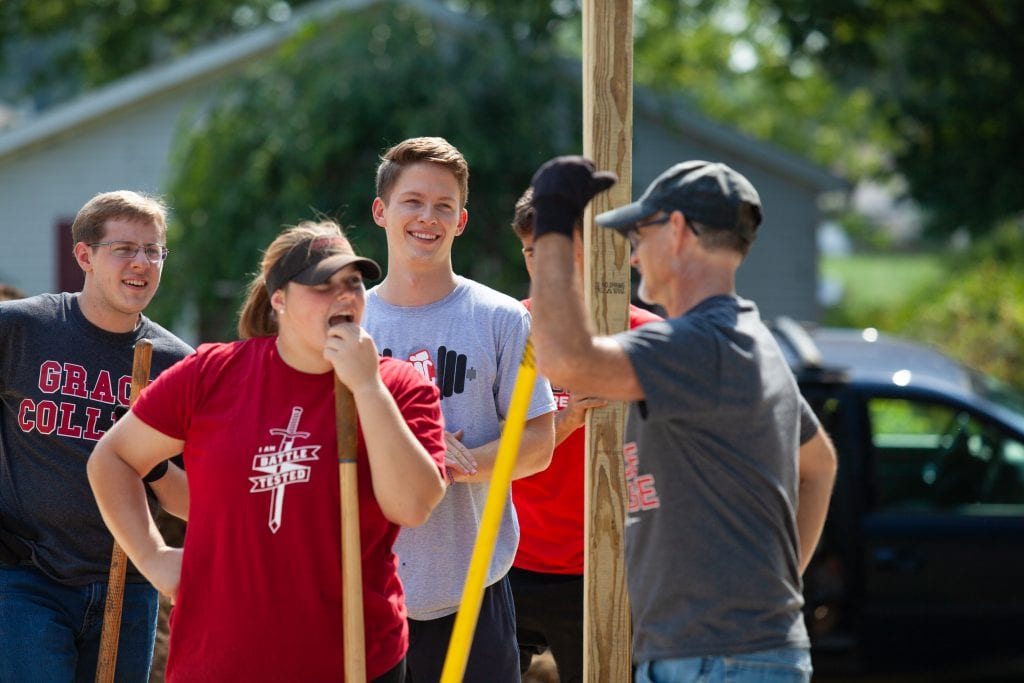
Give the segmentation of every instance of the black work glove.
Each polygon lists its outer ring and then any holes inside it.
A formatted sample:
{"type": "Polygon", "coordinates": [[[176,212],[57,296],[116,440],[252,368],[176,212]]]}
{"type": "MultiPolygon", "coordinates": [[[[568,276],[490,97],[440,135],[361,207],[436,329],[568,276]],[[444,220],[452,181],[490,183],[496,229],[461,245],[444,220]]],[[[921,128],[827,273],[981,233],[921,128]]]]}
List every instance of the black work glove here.
{"type": "Polygon", "coordinates": [[[31,558],[31,549],[25,539],[34,537],[30,533],[11,522],[0,519],[0,563],[11,566],[18,565],[21,561],[31,558]],[[16,534],[12,527],[18,528],[16,534]]]}
{"type": "Polygon", "coordinates": [[[533,177],[532,181],[535,216],[533,235],[534,239],[551,232],[565,235],[572,238],[575,223],[581,216],[587,204],[594,196],[615,184],[618,179],[614,173],[606,171],[596,172],[593,161],[581,156],[561,156],[550,160],[540,167],[533,177]]]}

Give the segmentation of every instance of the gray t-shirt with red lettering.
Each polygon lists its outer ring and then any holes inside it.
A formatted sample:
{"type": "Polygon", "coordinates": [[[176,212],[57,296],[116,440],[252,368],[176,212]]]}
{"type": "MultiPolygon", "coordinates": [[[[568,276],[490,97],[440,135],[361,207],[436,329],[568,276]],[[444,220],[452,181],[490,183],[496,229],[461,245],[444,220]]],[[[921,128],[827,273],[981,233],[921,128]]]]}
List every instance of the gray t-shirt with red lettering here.
{"type": "Polygon", "coordinates": [[[634,655],[637,662],[661,659],[736,654],[785,647],[807,647],[809,642],[801,612],[803,603],[796,518],[800,445],[815,435],[819,424],[800,392],[778,345],[751,302],[732,296],[717,296],[705,300],[684,315],[616,335],[629,356],[646,398],[631,405],[626,432],[625,465],[629,495],[626,532],[627,577],[634,620],[634,655]]]}

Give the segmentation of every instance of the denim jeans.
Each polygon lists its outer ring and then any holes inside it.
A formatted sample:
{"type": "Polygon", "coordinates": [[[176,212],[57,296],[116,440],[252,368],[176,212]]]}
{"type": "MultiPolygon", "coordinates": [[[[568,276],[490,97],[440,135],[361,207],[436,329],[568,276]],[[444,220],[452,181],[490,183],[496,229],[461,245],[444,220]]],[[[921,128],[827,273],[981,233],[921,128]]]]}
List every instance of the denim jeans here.
{"type": "MultiPolygon", "coordinates": [[[[15,567],[0,565],[0,683],[51,683],[90,682],[95,680],[106,595],[106,581],[81,586],[68,586],[54,581],[33,567],[24,565],[15,567]]],[[[157,623],[158,599],[156,591],[147,583],[126,583],[125,588],[115,678],[120,683],[145,683],[149,678],[157,623]]]]}
{"type": "Polygon", "coordinates": [[[635,679],[636,683],[806,683],[810,681],[812,672],[811,659],[808,650],[801,648],[782,648],[738,655],[668,659],[643,662],[637,667],[635,679]]]}

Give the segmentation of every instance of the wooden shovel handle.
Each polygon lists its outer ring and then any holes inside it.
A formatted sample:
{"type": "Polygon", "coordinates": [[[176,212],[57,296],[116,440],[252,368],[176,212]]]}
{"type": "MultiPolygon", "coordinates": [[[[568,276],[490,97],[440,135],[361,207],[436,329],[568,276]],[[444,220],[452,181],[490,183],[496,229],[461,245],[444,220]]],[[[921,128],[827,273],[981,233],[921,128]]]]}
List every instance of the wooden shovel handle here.
{"type": "MultiPolygon", "coordinates": [[[[121,622],[126,571],[128,560],[124,550],[114,541],[109,574],[96,676],[97,683],[112,683],[114,679],[121,622]]],[[[133,405],[139,394],[148,385],[152,358],[152,342],[147,339],[140,339],[134,346],[133,364],[129,405],[133,405]]]]}
{"type": "Polygon", "coordinates": [[[335,401],[340,493],[343,620],[345,664],[344,669],[346,683],[365,683],[366,673],[360,532],[358,488],[357,483],[357,416],[353,394],[335,376],[335,401]]]}

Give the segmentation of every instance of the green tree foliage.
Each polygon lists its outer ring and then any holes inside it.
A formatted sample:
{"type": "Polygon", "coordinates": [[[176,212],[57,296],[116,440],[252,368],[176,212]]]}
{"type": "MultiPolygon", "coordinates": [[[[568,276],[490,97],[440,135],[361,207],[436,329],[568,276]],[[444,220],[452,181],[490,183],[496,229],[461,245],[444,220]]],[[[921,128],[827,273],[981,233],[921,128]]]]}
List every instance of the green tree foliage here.
{"type": "Polygon", "coordinates": [[[579,14],[579,7],[571,2],[554,3],[550,0],[518,0],[512,3],[505,0],[441,0],[444,5],[457,12],[464,13],[490,22],[498,29],[517,39],[538,38],[546,42],[549,37],[559,32],[567,20],[576,19],[579,14]]]}
{"type": "MultiPolygon", "coordinates": [[[[67,95],[115,80],[157,62],[186,53],[192,49],[268,21],[282,21],[288,18],[293,8],[305,4],[311,0],[204,0],[197,2],[176,2],[172,0],[0,0],[0,48],[14,40],[45,40],[53,51],[52,58],[43,62],[22,81],[30,93],[37,88],[57,88],[67,95]]],[[[4,50],[0,49],[0,60],[4,59],[4,50]]]]}
{"type": "Polygon", "coordinates": [[[816,57],[836,81],[851,87],[869,87],[897,140],[895,167],[908,179],[910,194],[931,212],[932,231],[947,233],[963,226],[978,234],[1024,209],[1024,167],[1019,163],[1024,146],[1024,91],[1020,86],[1024,73],[1024,3],[1008,0],[756,0],[779,10],[779,26],[784,30],[796,55],[816,57]]]}
{"type": "Polygon", "coordinates": [[[199,304],[203,340],[232,338],[246,273],[256,270],[263,249],[283,226],[325,213],[347,226],[358,251],[386,263],[384,232],[372,223],[370,212],[379,153],[410,135],[441,135],[461,149],[470,164],[469,225],[454,247],[455,271],[514,294],[526,294],[527,277],[509,224],[514,203],[539,164],[554,155],[579,150],[581,112],[578,80],[561,68],[545,45],[476,26],[465,32],[423,16],[400,3],[381,3],[305,32],[286,45],[276,57],[226,91],[198,121],[184,125],[177,143],[169,197],[177,216],[167,235],[175,263],[189,264],[187,268],[168,267],[154,317],[173,321],[185,300],[199,304]]]}
{"type": "Polygon", "coordinates": [[[995,229],[990,236],[966,253],[955,257],[950,265],[951,275],[938,287],[932,287],[918,293],[897,309],[881,312],[873,325],[937,346],[963,362],[1024,390],[1024,273],[1018,265],[1024,260],[1024,223],[1010,220],[995,229]]]}
{"type": "Polygon", "coordinates": [[[779,13],[769,3],[750,0],[636,0],[635,57],[635,83],[663,93],[676,94],[698,111],[762,139],[826,165],[854,180],[881,170],[889,140],[885,126],[873,115],[871,91],[864,87],[838,88],[813,58],[793,54],[778,23],[779,13]]]}
{"type": "MultiPolygon", "coordinates": [[[[634,0],[634,83],[664,95],[675,96],[694,109],[720,121],[833,168],[852,179],[881,172],[891,140],[881,119],[874,115],[872,96],[868,87],[838,88],[813,57],[793,53],[779,23],[779,13],[769,0],[634,0]]],[[[550,41],[569,52],[579,53],[580,0],[527,0],[511,3],[501,0],[446,0],[448,6],[482,16],[516,35],[534,35],[550,41]]]]}

